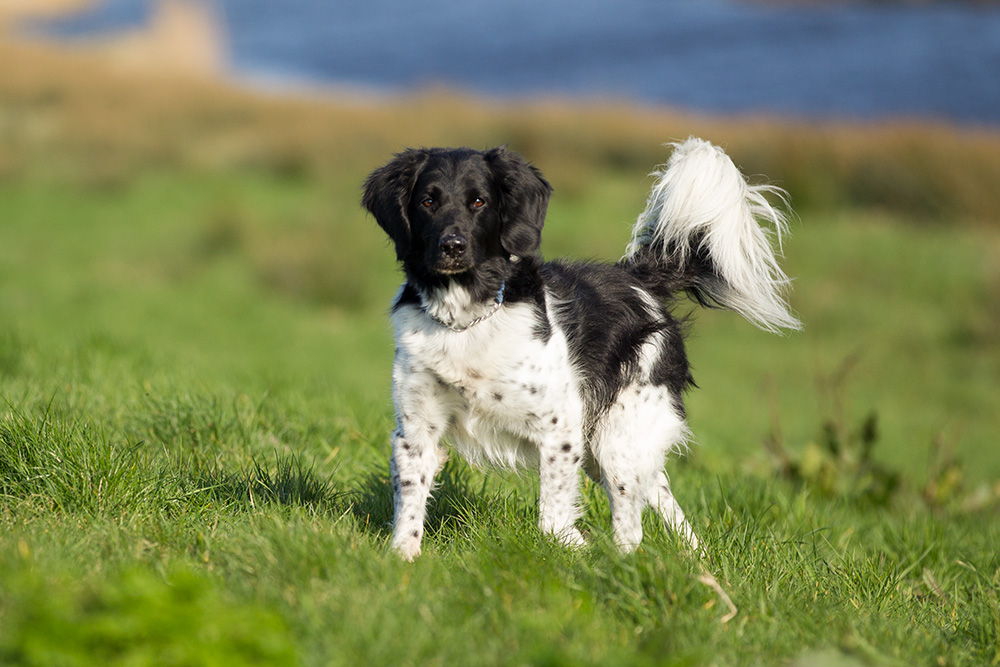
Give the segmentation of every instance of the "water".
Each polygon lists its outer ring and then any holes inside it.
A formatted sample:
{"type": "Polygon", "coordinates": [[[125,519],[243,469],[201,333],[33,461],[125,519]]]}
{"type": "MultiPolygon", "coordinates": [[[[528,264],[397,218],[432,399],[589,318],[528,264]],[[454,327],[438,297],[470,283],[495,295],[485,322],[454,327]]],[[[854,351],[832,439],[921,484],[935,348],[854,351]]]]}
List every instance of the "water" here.
{"type": "MultiPolygon", "coordinates": [[[[904,117],[942,119],[964,124],[1000,125],[1000,8],[961,3],[900,6],[843,4],[791,7],[709,0],[421,0],[214,0],[219,13],[225,17],[235,75],[257,83],[291,81],[383,91],[409,91],[429,85],[445,85],[492,96],[531,97],[549,95],[585,99],[621,98],[646,104],[720,113],[768,113],[807,118],[865,118],[904,117]]],[[[108,0],[101,8],[81,17],[49,24],[45,29],[66,37],[134,25],[147,19],[149,0],[108,0]]]]}

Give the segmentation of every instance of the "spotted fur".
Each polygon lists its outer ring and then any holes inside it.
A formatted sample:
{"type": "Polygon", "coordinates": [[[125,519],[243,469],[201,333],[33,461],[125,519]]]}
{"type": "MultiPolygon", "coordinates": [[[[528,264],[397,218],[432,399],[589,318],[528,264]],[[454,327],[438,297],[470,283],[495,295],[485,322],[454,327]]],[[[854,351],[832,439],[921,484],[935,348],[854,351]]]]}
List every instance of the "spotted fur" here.
{"type": "Polygon", "coordinates": [[[542,261],[537,250],[551,188],[537,169],[507,150],[435,149],[407,150],[370,174],[362,202],[392,239],[406,278],[391,312],[397,338],[392,393],[398,422],[392,436],[391,474],[394,491],[393,548],[407,560],[420,554],[426,508],[435,477],[452,448],[475,465],[538,469],[540,481],[539,526],[568,545],[584,543],[578,527],[580,469],[602,484],[610,500],[614,537],[623,550],[633,549],[642,541],[641,512],[649,505],[696,550],[699,542],[672,493],[663,468],[666,456],[688,440],[682,394],[693,384],[684,347],[684,327],[670,309],[684,291],[703,302],[733,308],[764,329],[798,326],[779,292],[786,281],[777,266],[762,220],[780,233],[784,220],[716,147],[693,138],[677,147],[636,226],[625,258],[617,264],[542,261]]]}

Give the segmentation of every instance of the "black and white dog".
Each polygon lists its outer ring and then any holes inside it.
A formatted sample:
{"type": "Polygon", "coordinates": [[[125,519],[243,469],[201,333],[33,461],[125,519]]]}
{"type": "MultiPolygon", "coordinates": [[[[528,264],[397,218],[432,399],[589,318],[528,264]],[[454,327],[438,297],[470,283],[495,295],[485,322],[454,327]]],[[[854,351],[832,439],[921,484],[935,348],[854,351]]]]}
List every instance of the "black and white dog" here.
{"type": "Polygon", "coordinates": [[[391,310],[397,336],[392,388],[398,426],[392,435],[391,476],[395,494],[393,548],[407,560],[420,554],[426,506],[435,476],[447,458],[446,440],[473,464],[537,467],[540,474],[539,527],[572,546],[584,542],[578,529],[580,468],[602,484],[610,500],[615,540],[624,551],[635,548],[642,539],[641,514],[646,504],[658,509],[667,525],[697,549],[698,541],[673,495],[663,469],[666,455],[684,444],[688,436],[682,395],[693,383],[684,348],[684,327],[670,309],[685,291],[702,304],[733,309],[764,330],[799,327],[781,296],[788,280],[778,265],[769,240],[785,231],[785,218],[763,195],[782,192],[770,186],[750,186],[722,149],[695,138],[676,145],[634,227],[625,257],[616,264],[543,262],[538,251],[551,188],[539,171],[511,151],[434,148],[404,151],[370,174],[364,186],[363,204],[393,241],[406,278],[391,310]]]}

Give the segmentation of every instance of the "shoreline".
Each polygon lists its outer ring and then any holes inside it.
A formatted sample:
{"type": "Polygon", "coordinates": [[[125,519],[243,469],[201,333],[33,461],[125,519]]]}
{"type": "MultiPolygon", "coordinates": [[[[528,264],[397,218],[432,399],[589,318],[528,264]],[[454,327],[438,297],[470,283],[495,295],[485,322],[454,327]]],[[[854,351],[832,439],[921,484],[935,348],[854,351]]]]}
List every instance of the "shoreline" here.
{"type": "Polygon", "coordinates": [[[522,113],[557,114],[603,117],[610,114],[634,119],[641,124],[661,120],[713,127],[736,125],[752,128],[787,128],[792,132],[840,133],[917,132],[950,133],[967,138],[1000,139],[1000,126],[984,123],[962,123],[951,119],[908,115],[892,115],[872,117],[835,116],[818,117],[770,112],[717,112],[611,97],[581,98],[557,95],[494,96],[442,85],[434,85],[412,90],[393,90],[318,82],[307,79],[269,78],[265,76],[242,76],[227,68],[209,71],[174,67],[156,67],[155,62],[121,61],[122,50],[89,43],[67,43],[59,40],[7,39],[0,31],[0,59],[0,63],[26,59],[52,62],[54,67],[78,67],[91,72],[103,72],[116,77],[135,78],[135,83],[142,86],[152,80],[204,87],[220,94],[300,107],[304,105],[357,111],[379,109],[394,113],[408,106],[430,106],[449,100],[475,114],[493,113],[518,115],[522,113]]]}
{"type": "MultiPolygon", "coordinates": [[[[315,100],[364,107],[439,94],[501,106],[545,106],[553,104],[585,108],[628,107],[642,112],[665,113],[723,119],[764,118],[797,124],[866,126],[887,124],[945,126],[964,131],[999,131],[1000,124],[984,120],[968,120],[928,113],[841,113],[833,115],[756,110],[726,111],[705,110],[615,96],[532,93],[508,95],[469,90],[446,84],[403,89],[332,82],[305,75],[289,76],[237,71],[233,66],[225,21],[207,0],[151,0],[151,13],[146,26],[74,39],[28,35],[17,29],[16,22],[24,19],[67,16],[99,4],[102,0],[0,0],[0,44],[29,45],[77,56],[92,57],[102,61],[115,71],[136,72],[148,75],[182,76],[238,88],[269,97],[315,100]]],[[[813,0],[737,0],[745,3],[779,7],[818,4],[813,0]]],[[[913,5],[912,1],[902,0],[883,3],[868,1],[859,4],[913,5]]],[[[1000,0],[990,0],[971,4],[1000,4],[1000,0]]]]}
{"type": "Polygon", "coordinates": [[[71,15],[84,10],[95,5],[100,0],[4,0],[0,5],[0,40],[14,36],[15,40],[18,29],[17,24],[21,21],[36,19],[52,19],[71,15]]]}
{"type": "Polygon", "coordinates": [[[330,83],[309,78],[240,73],[230,66],[224,22],[203,0],[156,0],[149,24],[133,30],[78,40],[66,40],[19,35],[8,20],[12,17],[68,15],[96,4],[101,0],[7,0],[0,10],[0,49],[26,57],[67,59],[67,63],[77,60],[111,73],[190,81],[261,99],[355,109],[396,109],[414,104],[421,105],[447,98],[471,109],[490,109],[505,113],[524,111],[593,114],[619,113],[646,121],[655,118],[683,119],[695,125],[720,126],[730,124],[774,127],[825,132],[925,130],[936,132],[952,131],[962,137],[999,137],[1000,126],[986,122],[962,122],[951,118],[916,115],[853,116],[849,115],[815,116],[764,111],[726,112],[694,109],[616,97],[577,97],[566,95],[492,95],[443,84],[407,90],[330,83]]]}
{"type": "Polygon", "coordinates": [[[42,45],[68,53],[93,54],[108,61],[111,66],[119,69],[180,74],[209,79],[227,79],[232,77],[228,62],[228,39],[223,19],[214,13],[209,3],[198,0],[156,0],[148,24],[132,29],[100,34],[76,40],[64,40],[23,34],[17,24],[22,21],[70,16],[98,4],[99,0],[4,0],[6,4],[0,8],[0,43],[15,43],[42,45]]]}

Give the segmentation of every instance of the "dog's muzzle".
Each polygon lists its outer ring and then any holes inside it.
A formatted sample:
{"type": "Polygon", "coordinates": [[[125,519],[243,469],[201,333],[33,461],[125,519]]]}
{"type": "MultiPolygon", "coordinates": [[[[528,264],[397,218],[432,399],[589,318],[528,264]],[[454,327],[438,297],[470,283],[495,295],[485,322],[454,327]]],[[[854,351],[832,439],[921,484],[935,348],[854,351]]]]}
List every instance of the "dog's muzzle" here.
{"type": "Polygon", "coordinates": [[[437,270],[442,273],[456,273],[464,271],[470,267],[468,256],[468,242],[464,237],[458,234],[447,234],[441,238],[438,244],[438,260],[436,264],[437,270]]]}

